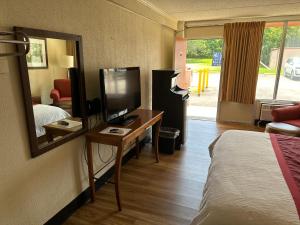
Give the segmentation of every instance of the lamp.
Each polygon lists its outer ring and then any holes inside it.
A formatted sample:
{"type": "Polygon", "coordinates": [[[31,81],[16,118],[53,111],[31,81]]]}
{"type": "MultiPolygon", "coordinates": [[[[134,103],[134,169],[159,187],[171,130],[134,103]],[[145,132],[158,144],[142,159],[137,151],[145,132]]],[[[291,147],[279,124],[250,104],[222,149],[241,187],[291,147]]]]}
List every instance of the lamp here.
{"type": "MultiPolygon", "coordinates": [[[[66,68],[68,69],[74,67],[74,56],[65,55],[61,58],[60,65],[62,68],[66,68]]],[[[69,78],[69,69],[68,71],[68,80],[69,78]]]]}

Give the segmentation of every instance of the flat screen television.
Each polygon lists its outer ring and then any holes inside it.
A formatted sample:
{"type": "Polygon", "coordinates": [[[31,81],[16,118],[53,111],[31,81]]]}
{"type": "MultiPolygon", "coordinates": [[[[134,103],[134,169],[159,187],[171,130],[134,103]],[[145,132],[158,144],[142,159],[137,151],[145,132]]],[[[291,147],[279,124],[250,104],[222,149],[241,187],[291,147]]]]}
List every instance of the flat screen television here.
{"type": "Polygon", "coordinates": [[[136,116],[125,116],[129,113],[140,107],[141,103],[140,73],[140,67],[129,67],[127,68],[122,68],[100,69],[100,89],[101,95],[102,109],[104,121],[111,123],[122,124],[124,125],[130,122],[136,118],[136,116]]]}

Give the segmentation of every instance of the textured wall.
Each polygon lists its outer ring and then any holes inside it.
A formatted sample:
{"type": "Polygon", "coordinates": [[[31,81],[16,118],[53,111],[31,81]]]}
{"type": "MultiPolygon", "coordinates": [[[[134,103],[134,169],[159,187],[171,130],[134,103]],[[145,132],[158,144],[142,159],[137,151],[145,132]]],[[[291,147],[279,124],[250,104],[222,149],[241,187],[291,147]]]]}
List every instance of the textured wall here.
{"type": "MultiPolygon", "coordinates": [[[[130,12],[111,3],[103,0],[76,1],[66,0],[62,1],[58,0],[45,1],[35,0],[22,1],[18,0],[13,1],[2,0],[0,10],[0,30],[9,29],[13,26],[20,26],[44,29],[54,31],[81,34],[83,38],[83,50],[87,92],[88,97],[93,97],[97,91],[98,67],[130,66],[140,66],[142,74],[142,103],[144,107],[150,107],[151,82],[150,75],[153,68],[172,67],[172,60],[174,36],[174,31],[148,19],[130,12]]],[[[0,176],[1,180],[0,191],[0,224],[11,225],[35,225],[44,223],[73,199],[87,186],[87,169],[83,155],[84,147],[84,141],[83,137],[75,139],[51,151],[31,160],[27,134],[18,67],[16,58],[7,58],[9,66],[9,73],[0,74],[0,121],[2,129],[0,129],[0,176]]],[[[96,167],[102,166],[101,162],[95,161],[96,167]]],[[[103,154],[110,149],[103,148],[103,154]]],[[[4,46],[0,46],[1,51],[4,46]]]]}

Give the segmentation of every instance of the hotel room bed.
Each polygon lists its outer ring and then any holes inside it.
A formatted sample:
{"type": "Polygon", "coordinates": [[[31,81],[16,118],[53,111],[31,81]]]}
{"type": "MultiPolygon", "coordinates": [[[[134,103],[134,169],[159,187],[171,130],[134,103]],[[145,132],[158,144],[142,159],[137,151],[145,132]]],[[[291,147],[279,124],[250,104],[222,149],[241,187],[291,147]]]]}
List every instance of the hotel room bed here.
{"type": "MultiPolygon", "coordinates": [[[[280,153],[274,150],[273,136],[267,133],[263,133],[246,131],[226,131],[216,142],[211,153],[212,157],[212,161],[209,169],[207,181],[203,193],[203,199],[200,208],[199,214],[193,221],[191,225],[300,225],[296,204],[299,206],[299,188],[292,182],[288,184],[286,178],[291,174],[283,172],[284,160],[280,161],[280,153]]],[[[295,142],[291,142],[287,136],[281,136],[284,140],[283,145],[292,148],[298,148],[300,154],[299,143],[300,139],[294,138],[295,142]]],[[[300,165],[300,157],[298,161],[294,161],[294,166],[300,165]]],[[[298,151],[294,151],[293,155],[288,156],[294,158],[298,151]]]]}
{"type": "Polygon", "coordinates": [[[35,104],[37,105],[33,105],[33,109],[35,122],[36,132],[37,137],[41,137],[41,136],[45,135],[45,130],[43,126],[54,122],[60,120],[70,117],[72,116],[69,113],[62,109],[58,107],[48,105],[40,104],[35,104]]]}

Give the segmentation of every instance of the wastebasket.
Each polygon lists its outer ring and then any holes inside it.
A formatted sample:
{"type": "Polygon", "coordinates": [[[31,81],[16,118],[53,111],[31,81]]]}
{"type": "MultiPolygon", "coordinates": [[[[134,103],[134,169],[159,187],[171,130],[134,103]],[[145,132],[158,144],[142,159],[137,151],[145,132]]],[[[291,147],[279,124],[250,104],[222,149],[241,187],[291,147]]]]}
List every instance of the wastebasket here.
{"type": "Polygon", "coordinates": [[[180,132],[178,129],[169,127],[162,127],[160,128],[159,139],[159,148],[160,152],[169,154],[173,154],[175,149],[175,141],[178,136],[179,136],[180,132]]]}

